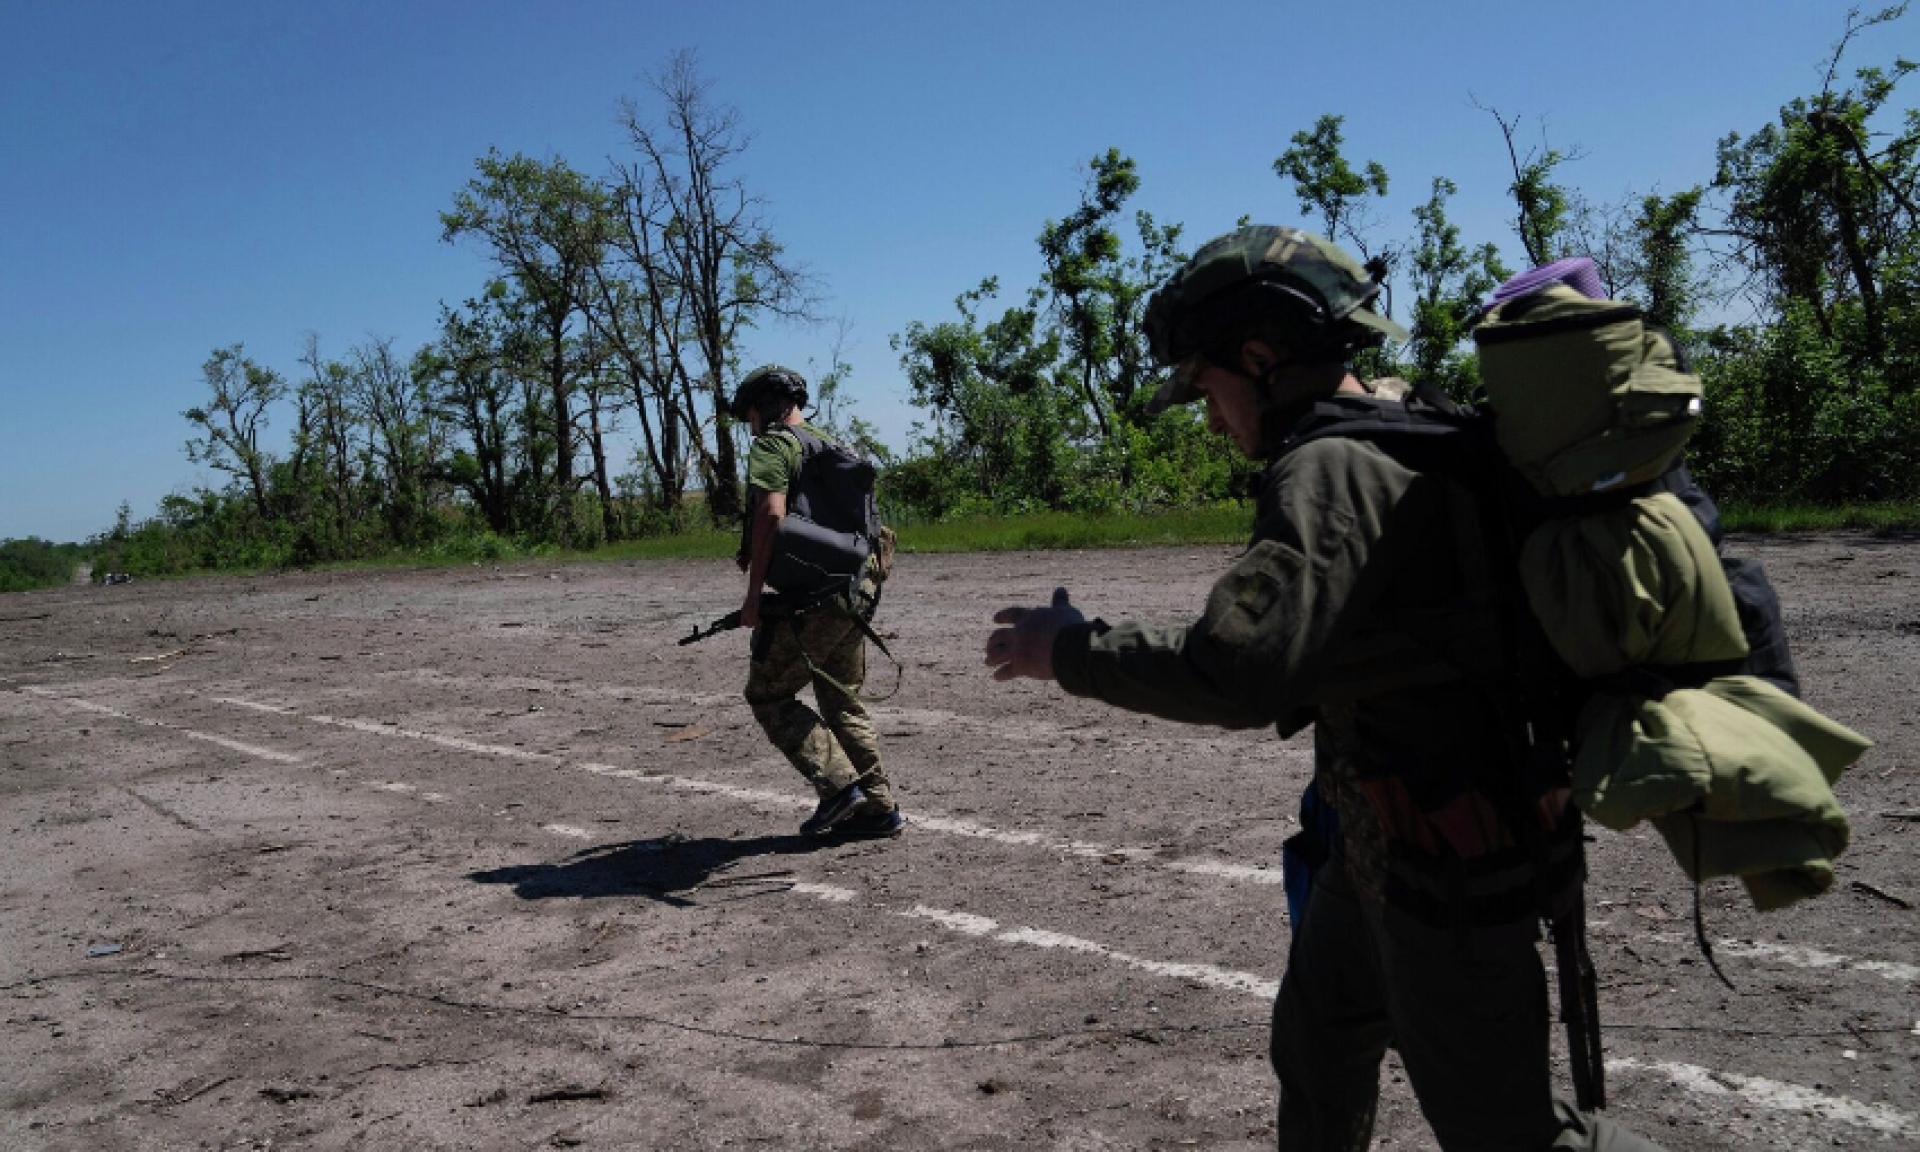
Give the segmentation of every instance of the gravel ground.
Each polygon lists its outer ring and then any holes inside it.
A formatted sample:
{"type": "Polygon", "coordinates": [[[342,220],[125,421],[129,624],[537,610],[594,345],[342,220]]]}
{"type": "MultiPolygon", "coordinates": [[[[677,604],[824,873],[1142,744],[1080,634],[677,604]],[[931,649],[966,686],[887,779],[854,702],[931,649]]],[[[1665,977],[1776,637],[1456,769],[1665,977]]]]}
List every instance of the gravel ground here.
{"type": "MultiPolygon", "coordinates": [[[[1191,613],[1232,553],[1214,548],[903,558],[878,624],[907,666],[898,693],[874,708],[910,827],[900,841],[832,845],[793,834],[811,794],[764,742],[739,697],[747,653],[741,632],[679,648],[677,638],[735,604],[739,578],[725,562],[660,562],[271,576],[64,589],[0,597],[0,991],[4,1004],[0,1144],[7,1148],[1252,1148],[1272,1145],[1266,1017],[1287,944],[1277,853],[1311,763],[1308,740],[1188,728],[1109,711],[1038,685],[995,685],[978,661],[991,610],[1069,586],[1090,612],[1176,621],[1191,613]]],[[[1692,892],[1651,831],[1600,835],[1592,847],[1593,948],[1601,968],[1614,1115],[1673,1149],[1920,1148],[1920,762],[1912,684],[1920,659],[1920,540],[1837,534],[1730,542],[1765,561],[1781,591],[1811,702],[1880,743],[1840,786],[1855,832],[1833,894],[1782,914],[1755,915],[1736,885],[1707,887],[1703,914],[1737,992],[1714,980],[1692,943],[1692,892]]],[[[1389,1062],[1377,1147],[1431,1145],[1402,1076],[1389,1062]]]]}

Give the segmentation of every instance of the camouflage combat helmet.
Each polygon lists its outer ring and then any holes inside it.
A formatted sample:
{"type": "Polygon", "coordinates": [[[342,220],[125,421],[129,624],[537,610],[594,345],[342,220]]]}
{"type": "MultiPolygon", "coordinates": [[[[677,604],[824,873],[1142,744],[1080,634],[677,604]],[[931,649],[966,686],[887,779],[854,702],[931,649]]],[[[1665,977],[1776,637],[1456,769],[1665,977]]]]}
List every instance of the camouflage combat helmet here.
{"type": "Polygon", "coordinates": [[[1390,337],[1405,342],[1409,332],[1372,308],[1382,278],[1326,239],[1289,227],[1253,224],[1206,243],[1151,299],[1143,322],[1151,354],[1160,365],[1179,366],[1152,401],[1154,411],[1195,400],[1192,366],[1256,324],[1274,325],[1287,334],[1285,351],[1296,358],[1318,356],[1339,360],[1390,337]]]}
{"type": "Polygon", "coordinates": [[[776,409],[773,416],[788,403],[801,408],[807,406],[809,395],[807,382],[798,372],[778,365],[765,365],[750,372],[741,382],[728,405],[729,414],[736,420],[746,422],[754,410],[776,409]]]}

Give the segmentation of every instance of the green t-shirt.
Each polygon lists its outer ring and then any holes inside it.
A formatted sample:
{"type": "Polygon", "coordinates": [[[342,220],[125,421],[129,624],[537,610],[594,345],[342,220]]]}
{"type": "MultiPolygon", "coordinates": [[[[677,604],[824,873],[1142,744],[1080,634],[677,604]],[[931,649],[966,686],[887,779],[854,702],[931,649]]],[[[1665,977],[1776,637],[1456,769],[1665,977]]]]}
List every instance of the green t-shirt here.
{"type": "MultiPolygon", "coordinates": [[[[750,488],[789,494],[802,462],[803,450],[798,437],[785,431],[791,425],[778,425],[752,440],[747,462],[747,483],[750,488]]],[[[823,440],[832,440],[827,433],[803,420],[799,425],[823,440]]]]}

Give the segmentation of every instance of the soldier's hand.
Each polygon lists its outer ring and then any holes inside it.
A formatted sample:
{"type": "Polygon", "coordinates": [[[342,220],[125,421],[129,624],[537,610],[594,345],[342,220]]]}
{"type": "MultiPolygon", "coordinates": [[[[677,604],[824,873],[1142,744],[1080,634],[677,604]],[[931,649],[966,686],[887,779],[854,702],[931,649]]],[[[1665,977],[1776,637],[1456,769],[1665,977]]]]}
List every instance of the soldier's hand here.
{"type": "Polygon", "coordinates": [[[760,605],[757,598],[752,598],[743,603],[741,610],[741,627],[748,629],[756,628],[760,622],[760,605]]]}
{"type": "Polygon", "coordinates": [[[1064,627],[1085,622],[1083,614],[1070,604],[1066,588],[1056,588],[1050,606],[1031,608],[1006,607],[993,616],[994,623],[1011,626],[994,629],[987,639],[985,664],[994,669],[995,680],[1007,680],[1023,677],[1045,680],[1053,680],[1052,651],[1055,639],[1064,627]]]}

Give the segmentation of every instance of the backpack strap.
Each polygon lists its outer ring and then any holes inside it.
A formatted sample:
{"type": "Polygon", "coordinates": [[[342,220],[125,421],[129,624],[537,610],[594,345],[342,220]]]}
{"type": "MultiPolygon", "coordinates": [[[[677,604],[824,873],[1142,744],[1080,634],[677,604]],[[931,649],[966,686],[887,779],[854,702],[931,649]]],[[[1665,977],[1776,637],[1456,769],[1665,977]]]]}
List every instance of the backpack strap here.
{"type": "Polygon", "coordinates": [[[848,696],[864,702],[879,702],[891,698],[899,690],[904,672],[903,666],[872,627],[866,615],[849,604],[844,597],[834,596],[794,612],[787,617],[794,634],[795,645],[812,676],[824,681],[848,696]],[[850,687],[817,667],[806,650],[802,641],[802,618],[805,613],[820,608],[830,608],[844,613],[867,640],[873,643],[893,665],[896,671],[895,684],[884,695],[870,696],[850,687]]]}

